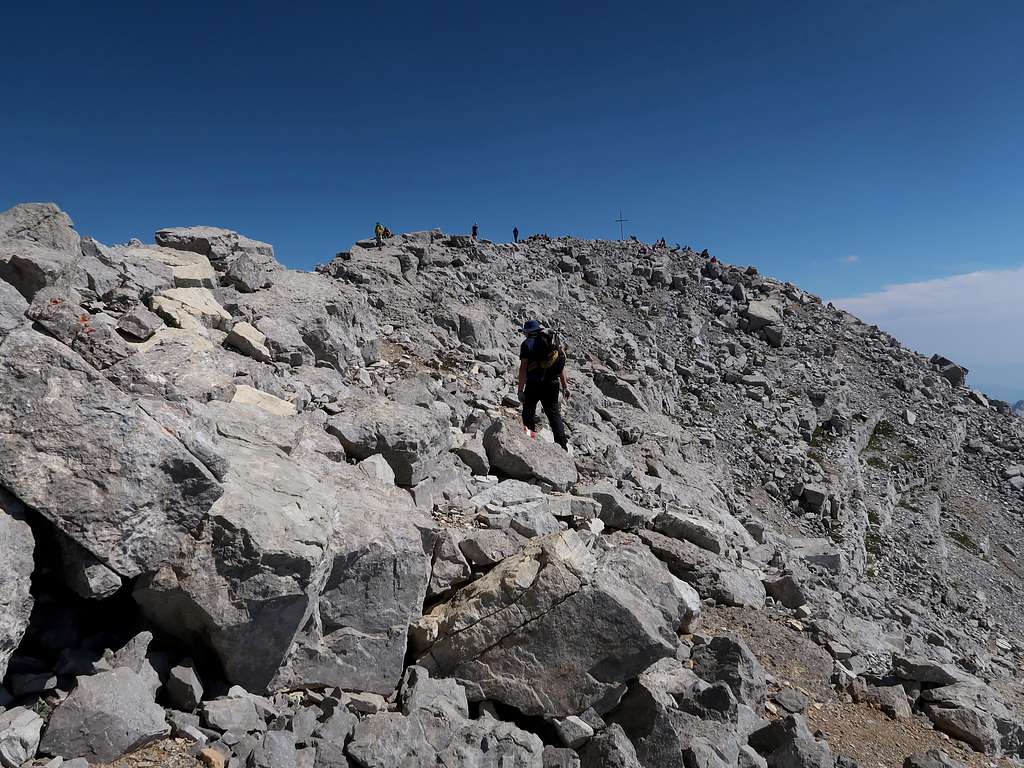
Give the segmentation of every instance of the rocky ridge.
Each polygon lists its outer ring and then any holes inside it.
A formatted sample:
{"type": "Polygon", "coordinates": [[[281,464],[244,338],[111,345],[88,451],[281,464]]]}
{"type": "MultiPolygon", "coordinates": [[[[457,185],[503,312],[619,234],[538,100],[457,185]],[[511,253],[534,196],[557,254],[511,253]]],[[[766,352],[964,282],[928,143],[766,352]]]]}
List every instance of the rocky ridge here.
{"type": "MultiPolygon", "coordinates": [[[[780,621],[828,655],[833,693],[937,730],[987,756],[1024,757],[1021,689],[1022,574],[1014,556],[1024,542],[1024,426],[1009,406],[967,386],[967,370],[938,354],[927,358],[798,288],[684,248],[536,236],[516,245],[433,231],[357,243],[311,274],[283,268],[268,244],[213,226],[160,229],[153,244],[106,245],[79,235],[56,205],[30,203],[0,214],[0,548],[7,587],[0,609],[0,761],[5,765],[106,762],[169,734],[185,740],[207,765],[289,766],[850,766],[804,718],[808,696],[779,682],[736,634],[703,632],[701,610],[720,605],[780,621]],[[565,406],[573,454],[522,433],[515,414],[516,326],[531,316],[557,326],[569,347],[573,397],[565,406]]],[[[953,764],[922,753],[913,765],[953,764]]]]}

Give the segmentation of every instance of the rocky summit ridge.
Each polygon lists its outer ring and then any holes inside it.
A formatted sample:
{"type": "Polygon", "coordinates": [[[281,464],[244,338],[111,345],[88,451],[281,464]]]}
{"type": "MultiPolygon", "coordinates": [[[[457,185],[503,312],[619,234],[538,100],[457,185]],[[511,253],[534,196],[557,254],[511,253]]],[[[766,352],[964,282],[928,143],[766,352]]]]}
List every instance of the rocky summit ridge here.
{"type": "Polygon", "coordinates": [[[1016,557],[1024,545],[1024,425],[1009,406],[969,387],[965,368],[939,354],[926,357],[803,290],[687,248],[542,236],[506,245],[433,230],[357,243],[311,273],[283,268],[270,245],[214,226],[159,229],[152,244],[106,245],[76,232],[69,217],[53,204],[25,204],[0,214],[0,575],[0,761],[4,766],[104,764],[151,743],[209,765],[302,768],[448,766],[708,767],[956,766],[1024,757],[1024,574],[1016,557]],[[572,397],[564,406],[572,453],[523,433],[514,392],[519,323],[534,316],[559,329],[568,349],[572,397]]]}

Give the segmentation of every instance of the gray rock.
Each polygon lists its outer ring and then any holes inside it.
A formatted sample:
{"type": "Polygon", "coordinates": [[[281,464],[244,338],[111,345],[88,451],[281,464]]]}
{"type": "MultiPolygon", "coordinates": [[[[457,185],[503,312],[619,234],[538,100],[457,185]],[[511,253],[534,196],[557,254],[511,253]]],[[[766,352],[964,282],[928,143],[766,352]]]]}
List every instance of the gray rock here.
{"type": "Polygon", "coordinates": [[[224,281],[246,294],[270,286],[272,280],[271,275],[266,269],[265,264],[250,253],[243,253],[228,263],[224,271],[224,281]]]}
{"type": "Polygon", "coordinates": [[[477,508],[487,506],[512,507],[544,499],[545,495],[539,487],[519,480],[509,479],[489,486],[470,499],[470,503],[477,508]]]}
{"type": "Polygon", "coordinates": [[[977,681],[956,683],[926,690],[922,692],[919,702],[921,708],[937,729],[969,744],[977,751],[992,754],[998,754],[1003,751],[1005,733],[1008,744],[1019,743],[1020,727],[988,686],[977,681]]]}
{"type": "Polygon", "coordinates": [[[800,583],[790,573],[773,580],[765,581],[764,585],[767,593],[786,608],[795,609],[807,603],[807,598],[800,583]]]}
{"type": "Polygon", "coordinates": [[[111,762],[122,755],[170,733],[170,727],[166,724],[163,709],[153,701],[142,678],[128,668],[119,668],[79,679],[78,686],[53,711],[40,745],[41,752],[68,758],[84,758],[92,762],[111,762]]]}
{"type": "Polygon", "coordinates": [[[244,255],[249,255],[262,264],[275,264],[273,247],[268,244],[253,240],[230,230],[206,226],[193,226],[160,229],[155,234],[155,240],[158,246],[197,253],[206,256],[216,268],[224,269],[229,262],[244,255]]]}
{"type": "Polygon", "coordinates": [[[491,468],[498,473],[514,479],[525,480],[537,480],[557,490],[566,490],[577,482],[578,476],[574,461],[563,449],[556,445],[543,440],[529,437],[522,428],[505,421],[498,420],[487,429],[484,435],[484,445],[491,468]]]}
{"type": "Polygon", "coordinates": [[[0,429],[7,437],[0,445],[0,483],[122,576],[134,577],[178,556],[208,508],[222,492],[218,482],[179,441],[59,342],[25,328],[8,335],[0,344],[0,429]],[[52,468],[46,474],[34,470],[43,463],[52,468]]]}
{"type": "Polygon", "coordinates": [[[297,759],[295,737],[292,732],[281,730],[268,730],[264,735],[259,747],[253,752],[252,760],[253,768],[296,768],[297,759]]]}
{"type": "Polygon", "coordinates": [[[804,693],[792,687],[786,687],[781,690],[772,696],[773,700],[787,712],[795,714],[803,713],[810,704],[810,698],[804,693]]]}
{"type": "Polygon", "coordinates": [[[18,205],[0,214],[0,240],[13,239],[26,241],[59,251],[77,253],[80,247],[80,239],[69,216],[54,203],[27,203],[18,205]]]}
{"type": "Polygon", "coordinates": [[[607,729],[599,733],[585,744],[579,751],[582,768],[641,768],[641,764],[637,758],[635,748],[619,724],[610,724],[607,729]]]}
{"type": "Polygon", "coordinates": [[[429,561],[423,549],[433,547],[429,521],[414,510],[407,493],[372,482],[355,467],[330,461],[314,452],[294,460],[277,446],[292,420],[238,404],[210,404],[207,409],[218,421],[221,449],[231,464],[224,478],[224,495],[210,509],[189,560],[203,566],[163,567],[139,579],[133,594],[150,620],[186,641],[214,650],[229,679],[253,691],[310,686],[334,686],[391,693],[401,676],[409,622],[420,613],[429,573],[429,561]]]}
{"type": "Polygon", "coordinates": [[[469,718],[469,710],[465,689],[454,679],[431,679],[427,670],[414,664],[407,669],[403,681],[400,699],[402,714],[409,715],[421,710],[443,716],[452,721],[469,718]]]}
{"type": "Polygon", "coordinates": [[[449,530],[441,533],[435,545],[431,575],[427,593],[431,597],[440,596],[468,581],[471,576],[471,568],[466,558],[459,547],[458,538],[449,530]]]}
{"type": "Polygon", "coordinates": [[[577,752],[571,749],[565,748],[558,748],[551,746],[546,746],[543,751],[542,756],[542,764],[543,768],[580,768],[581,762],[577,752]]]}
{"type": "Polygon", "coordinates": [[[601,484],[592,486],[586,486],[578,489],[579,495],[595,499],[601,506],[599,517],[609,527],[624,530],[632,530],[644,527],[655,519],[657,512],[640,507],[631,501],[622,493],[608,484],[601,484]]]}
{"type": "Polygon", "coordinates": [[[903,679],[942,686],[951,685],[969,679],[969,675],[961,671],[953,665],[934,661],[923,656],[911,656],[895,655],[893,659],[893,670],[895,675],[903,679]]]}
{"type": "Polygon", "coordinates": [[[775,306],[766,301],[754,301],[749,304],[747,309],[743,312],[743,316],[747,319],[749,331],[755,331],[770,325],[773,326],[782,326],[782,320],[775,306]]]}
{"type": "Polygon", "coordinates": [[[6,674],[10,657],[19,646],[28,626],[34,603],[30,590],[34,561],[35,539],[27,521],[25,507],[0,486],[0,571],[2,575],[3,599],[0,603],[0,677],[6,674]]]}
{"type": "Polygon", "coordinates": [[[897,720],[909,720],[912,716],[910,705],[905,690],[902,685],[880,686],[864,682],[853,687],[853,696],[855,701],[866,703],[880,710],[890,717],[897,720]]]}
{"type": "Polygon", "coordinates": [[[420,710],[409,716],[392,713],[372,715],[357,723],[347,751],[350,757],[360,768],[431,768],[438,765],[461,766],[468,768],[487,768],[494,766],[517,768],[536,768],[542,765],[543,745],[539,738],[510,724],[485,717],[479,720],[450,720],[426,710],[420,710]]]}
{"type": "Polygon", "coordinates": [[[26,322],[25,313],[28,308],[28,303],[20,293],[10,284],[0,279],[0,339],[16,327],[26,322]]]}
{"type": "Polygon", "coordinates": [[[122,581],[119,575],[106,566],[88,551],[66,536],[58,533],[58,541],[66,584],[78,595],[86,599],[104,599],[116,593],[122,587],[122,581]]]}
{"type": "Polygon", "coordinates": [[[490,472],[490,466],[486,451],[484,447],[482,434],[478,433],[467,437],[461,445],[455,446],[451,451],[462,460],[474,475],[485,476],[490,472]]]}
{"type": "Polygon", "coordinates": [[[554,722],[556,732],[563,745],[572,749],[576,749],[583,745],[586,741],[594,735],[594,729],[579,717],[574,715],[563,718],[557,719],[554,722]]]}
{"type": "Polygon", "coordinates": [[[172,668],[164,688],[169,702],[174,708],[187,712],[192,712],[197,708],[203,697],[203,687],[196,673],[190,659],[185,662],[172,668]]]}
{"type": "Polygon", "coordinates": [[[341,441],[348,455],[361,460],[379,452],[395,472],[396,482],[403,486],[415,485],[428,477],[431,470],[438,459],[451,448],[451,435],[446,425],[441,424],[432,412],[425,408],[380,400],[372,402],[359,401],[347,403],[347,411],[330,419],[327,429],[341,441]]]}
{"type": "Polygon", "coordinates": [[[207,701],[202,703],[202,714],[204,723],[209,727],[224,732],[229,731],[238,734],[243,734],[263,729],[263,722],[252,699],[248,697],[232,697],[207,701]]]}
{"type": "Polygon", "coordinates": [[[556,518],[548,511],[546,502],[541,501],[507,508],[506,511],[510,518],[510,525],[513,531],[527,538],[532,538],[558,532],[563,528],[556,518]]]}
{"type": "Polygon", "coordinates": [[[252,358],[261,362],[272,362],[271,354],[265,343],[266,339],[264,335],[253,326],[246,322],[234,323],[225,340],[225,344],[252,358]]]}
{"type": "Polygon", "coordinates": [[[472,566],[483,567],[489,567],[497,564],[522,549],[525,543],[524,537],[512,531],[496,529],[469,530],[459,538],[458,547],[465,558],[472,566]]]}
{"type": "Polygon", "coordinates": [[[790,740],[768,755],[767,760],[768,768],[835,768],[835,760],[826,744],[811,738],[802,737],[790,740]]]}
{"type": "Polygon", "coordinates": [[[15,707],[0,714],[0,763],[6,768],[18,768],[34,757],[39,746],[41,733],[44,723],[43,719],[31,709],[26,707],[15,707]]]}
{"type": "Polygon", "coordinates": [[[695,647],[691,653],[694,672],[703,679],[709,682],[720,681],[727,684],[739,702],[746,704],[758,711],[763,706],[766,695],[766,684],[764,671],[760,663],[742,640],[718,635],[709,642],[695,647]]]}
{"type": "Polygon", "coordinates": [[[143,682],[150,696],[155,699],[156,695],[169,671],[165,655],[153,652],[150,647],[153,641],[153,633],[149,631],[143,631],[136,635],[114,654],[110,663],[113,668],[126,668],[136,673],[143,682]]]}
{"type": "Polygon", "coordinates": [[[726,532],[723,526],[679,511],[666,511],[657,515],[653,522],[652,526],[657,532],[670,537],[687,541],[709,551],[720,555],[726,553],[728,548],[726,537],[726,532]]]}
{"type": "Polygon", "coordinates": [[[772,721],[755,730],[749,734],[748,741],[749,745],[762,755],[769,755],[782,747],[787,743],[796,740],[813,738],[805,718],[798,714],[792,714],[782,719],[772,721]]]}
{"type": "Polygon", "coordinates": [[[432,611],[424,620],[435,626],[437,637],[420,663],[435,673],[460,680],[472,700],[490,699],[513,705],[525,713],[562,717],[582,711],[615,696],[621,685],[656,659],[674,654],[677,630],[693,620],[694,605],[681,586],[635,539],[624,538],[598,556],[588,551],[574,531],[569,531],[534,540],[524,551],[512,557],[432,611]],[[545,668],[562,670],[559,675],[544,675],[545,668]],[[515,604],[515,611],[499,611],[499,607],[515,604]]]}
{"type": "Polygon", "coordinates": [[[262,317],[254,325],[265,336],[265,344],[270,351],[275,361],[282,362],[297,366],[313,361],[313,352],[304,341],[298,327],[294,324],[285,320],[269,317],[262,317]]]}
{"type": "Polygon", "coordinates": [[[640,530],[638,535],[657,557],[665,563],[673,574],[693,586],[702,597],[710,598],[720,603],[733,606],[759,608],[764,605],[766,593],[759,573],[734,567],[731,563],[689,542],[671,538],[648,530],[640,530]]]}
{"type": "Polygon", "coordinates": [[[912,754],[906,757],[903,764],[903,768],[966,768],[965,764],[951,757],[943,751],[936,749],[932,749],[925,752],[912,754]]]}
{"type": "Polygon", "coordinates": [[[139,341],[145,341],[151,338],[164,324],[161,318],[141,304],[137,304],[130,310],[122,315],[117,324],[118,330],[139,341]]]}
{"type": "Polygon", "coordinates": [[[395,475],[394,471],[383,456],[379,454],[374,454],[357,463],[357,467],[368,477],[374,481],[388,485],[395,485],[395,475]]]}

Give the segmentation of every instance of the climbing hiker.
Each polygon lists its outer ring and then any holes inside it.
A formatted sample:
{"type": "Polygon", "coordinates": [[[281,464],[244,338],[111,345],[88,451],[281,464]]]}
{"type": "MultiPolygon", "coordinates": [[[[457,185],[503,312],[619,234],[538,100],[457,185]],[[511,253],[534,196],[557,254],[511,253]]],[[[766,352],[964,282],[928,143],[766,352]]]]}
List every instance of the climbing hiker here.
{"type": "Polygon", "coordinates": [[[387,239],[392,237],[394,236],[392,231],[386,226],[385,225],[383,232],[383,238],[387,239]]]}
{"type": "Polygon", "coordinates": [[[382,224],[378,221],[375,226],[374,230],[376,245],[378,248],[382,247],[385,229],[382,224]]]}
{"type": "Polygon", "coordinates": [[[478,234],[478,224],[474,223],[472,226],[471,235],[472,239],[476,241],[478,234]]]}
{"type": "Polygon", "coordinates": [[[560,389],[567,399],[570,395],[564,369],[566,357],[557,333],[550,329],[545,329],[537,319],[531,319],[525,323],[521,331],[526,336],[520,347],[520,365],[518,379],[518,393],[522,406],[522,418],[524,426],[531,433],[536,432],[536,409],[539,402],[546,415],[556,443],[568,452],[568,441],[560,411],[559,400],[560,389]]]}
{"type": "Polygon", "coordinates": [[[513,235],[514,243],[518,243],[519,239],[519,231],[517,226],[516,225],[513,229],[513,235]]]}

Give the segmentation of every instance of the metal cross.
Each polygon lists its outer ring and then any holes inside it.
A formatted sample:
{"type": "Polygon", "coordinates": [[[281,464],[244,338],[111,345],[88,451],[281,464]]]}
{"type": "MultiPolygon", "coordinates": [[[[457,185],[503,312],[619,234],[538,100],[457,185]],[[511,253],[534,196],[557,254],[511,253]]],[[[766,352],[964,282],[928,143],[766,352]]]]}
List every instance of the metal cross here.
{"type": "Polygon", "coordinates": [[[620,241],[624,239],[623,234],[623,222],[629,222],[630,220],[623,218],[623,215],[620,209],[619,216],[615,221],[619,223],[620,227],[620,241]]]}

